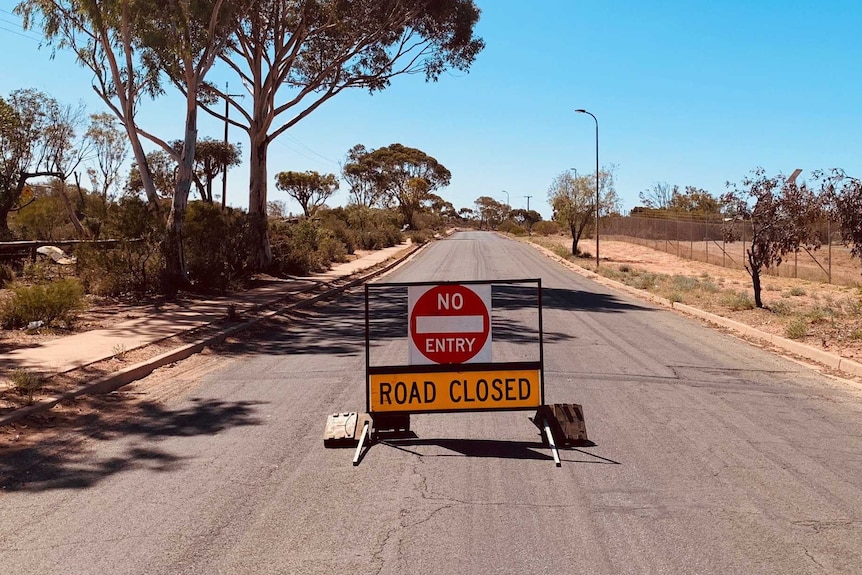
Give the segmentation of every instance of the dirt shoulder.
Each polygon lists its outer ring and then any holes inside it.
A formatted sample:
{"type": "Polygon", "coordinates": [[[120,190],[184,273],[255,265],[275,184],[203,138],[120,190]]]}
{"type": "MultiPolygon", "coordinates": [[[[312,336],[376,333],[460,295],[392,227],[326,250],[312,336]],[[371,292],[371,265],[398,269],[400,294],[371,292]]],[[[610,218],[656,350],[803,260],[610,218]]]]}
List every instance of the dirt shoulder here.
{"type": "MultiPolygon", "coordinates": [[[[601,241],[599,274],[672,301],[685,304],[751,326],[767,333],[791,339],[849,359],[862,360],[862,290],[856,287],[833,285],[798,279],[766,275],[763,279],[762,297],[765,308],[755,309],[750,276],[744,271],[686,259],[640,245],[619,241],[601,241]]],[[[573,258],[568,252],[572,239],[562,236],[529,239],[586,269],[596,271],[595,259],[573,258]]]]}

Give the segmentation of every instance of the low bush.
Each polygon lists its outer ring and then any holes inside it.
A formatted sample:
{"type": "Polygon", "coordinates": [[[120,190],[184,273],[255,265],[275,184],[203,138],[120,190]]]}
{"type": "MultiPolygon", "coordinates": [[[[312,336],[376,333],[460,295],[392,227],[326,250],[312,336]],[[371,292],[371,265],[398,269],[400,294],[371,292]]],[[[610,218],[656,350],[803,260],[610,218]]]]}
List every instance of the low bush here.
{"type": "Polygon", "coordinates": [[[4,287],[7,284],[11,283],[15,279],[15,275],[14,270],[11,266],[4,264],[0,264],[0,288],[4,287]]]}
{"type": "Polygon", "coordinates": [[[4,300],[0,306],[0,325],[6,329],[25,327],[29,322],[40,321],[48,327],[55,321],[63,321],[68,328],[73,324],[77,314],[84,306],[84,288],[78,280],[68,278],[41,285],[15,287],[11,297],[4,300]]]}
{"type": "Polygon", "coordinates": [[[297,223],[275,222],[270,226],[270,237],[273,257],[272,271],[277,274],[306,275],[310,273],[325,271],[333,261],[345,261],[347,253],[344,245],[334,237],[332,231],[323,228],[316,222],[309,220],[303,220],[297,223]]]}
{"type": "Polygon", "coordinates": [[[411,231],[408,235],[412,243],[418,245],[422,245],[432,240],[434,236],[434,232],[430,230],[420,230],[416,231],[411,231]]]}
{"type": "Polygon", "coordinates": [[[744,293],[738,292],[729,292],[724,295],[723,300],[724,305],[733,311],[741,311],[754,309],[755,305],[751,297],[744,293]]]}
{"type": "Polygon", "coordinates": [[[803,318],[796,318],[787,324],[784,335],[790,339],[800,339],[805,337],[808,332],[808,325],[803,318]]]}
{"type": "Polygon", "coordinates": [[[787,316],[793,314],[794,306],[788,302],[784,301],[780,301],[774,303],[769,306],[769,308],[772,312],[782,316],[787,316]]]}
{"type": "Polygon", "coordinates": [[[159,244],[153,239],[145,239],[140,241],[124,241],[111,247],[84,244],[78,247],[76,254],[78,258],[78,275],[89,293],[102,296],[116,296],[130,293],[143,294],[156,292],[159,288],[164,266],[164,261],[159,244]]]}
{"type": "Polygon", "coordinates": [[[694,277],[678,275],[675,275],[670,278],[670,282],[673,289],[682,292],[691,291],[699,287],[699,281],[694,277]]]}
{"type": "Polygon", "coordinates": [[[40,374],[23,369],[16,369],[11,374],[9,379],[13,390],[20,395],[24,396],[28,405],[33,403],[34,394],[44,386],[44,379],[40,374]]]}
{"type": "Polygon", "coordinates": [[[534,223],[531,229],[531,232],[536,235],[545,236],[555,235],[559,233],[559,226],[556,222],[552,221],[543,221],[545,220],[534,223]]]}
{"type": "Polygon", "coordinates": [[[223,290],[242,284],[251,274],[250,258],[251,236],[251,225],[249,217],[242,209],[222,208],[219,204],[197,201],[189,204],[184,227],[184,252],[189,278],[196,288],[204,291],[223,290]]]}

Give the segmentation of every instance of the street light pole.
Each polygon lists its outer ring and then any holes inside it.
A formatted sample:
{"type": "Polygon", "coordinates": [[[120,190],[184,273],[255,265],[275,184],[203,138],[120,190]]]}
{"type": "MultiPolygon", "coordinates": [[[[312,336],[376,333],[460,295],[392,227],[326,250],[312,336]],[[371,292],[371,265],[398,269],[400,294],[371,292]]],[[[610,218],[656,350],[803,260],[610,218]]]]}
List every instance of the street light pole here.
{"type": "Polygon", "coordinates": [[[502,190],[502,192],[506,194],[507,198],[507,208],[510,209],[510,203],[509,198],[510,198],[509,194],[506,190],[502,190]]]}
{"type": "Polygon", "coordinates": [[[591,113],[584,109],[577,109],[576,112],[579,113],[587,114],[594,119],[596,130],[595,128],[596,156],[596,207],[595,211],[596,257],[596,265],[598,270],[600,260],[599,259],[599,213],[600,205],[599,182],[599,130],[597,118],[591,113]]]}

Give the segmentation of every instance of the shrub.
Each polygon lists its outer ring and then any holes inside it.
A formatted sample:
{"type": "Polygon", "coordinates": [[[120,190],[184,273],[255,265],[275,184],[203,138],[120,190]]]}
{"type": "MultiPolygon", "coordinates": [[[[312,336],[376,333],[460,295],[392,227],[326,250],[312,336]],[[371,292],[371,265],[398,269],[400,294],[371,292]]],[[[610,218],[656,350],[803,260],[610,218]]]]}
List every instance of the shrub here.
{"type": "Polygon", "coordinates": [[[71,326],[78,311],[84,307],[83,297],[84,291],[80,282],[75,279],[62,279],[50,283],[28,287],[24,286],[13,288],[13,296],[0,303],[0,324],[7,329],[22,327],[33,321],[42,321],[47,327],[57,320],[63,320],[67,326],[71,326]]]}
{"type": "Polygon", "coordinates": [[[421,245],[425,244],[433,239],[433,231],[427,230],[421,230],[417,231],[409,232],[409,237],[414,244],[421,245]]]}
{"type": "Polygon", "coordinates": [[[785,335],[790,339],[800,339],[806,336],[808,332],[808,326],[803,318],[797,318],[788,323],[785,329],[785,335]]]}
{"type": "Polygon", "coordinates": [[[343,242],[348,253],[353,253],[355,249],[372,250],[381,249],[402,243],[404,238],[398,223],[399,214],[387,209],[377,209],[354,205],[319,211],[318,218],[322,227],[333,231],[335,237],[343,242]]]}
{"type": "Polygon", "coordinates": [[[793,305],[785,301],[779,301],[769,306],[769,309],[773,312],[779,315],[785,316],[789,315],[793,313],[793,305]]]}
{"type": "Polygon", "coordinates": [[[557,223],[553,221],[543,221],[545,220],[534,223],[531,229],[531,232],[536,235],[545,236],[555,235],[559,233],[559,227],[557,223]]]}
{"type": "Polygon", "coordinates": [[[332,261],[343,261],[346,257],[346,250],[343,244],[335,238],[332,232],[319,226],[316,222],[309,220],[303,220],[295,224],[287,222],[276,222],[271,227],[271,241],[273,256],[272,271],[281,274],[287,274],[306,275],[312,272],[319,272],[328,269],[332,261]]]}
{"type": "Polygon", "coordinates": [[[645,273],[640,275],[632,276],[631,280],[629,284],[638,289],[645,290],[649,290],[655,287],[658,281],[659,277],[657,274],[649,273],[645,273]]]}
{"type": "Polygon", "coordinates": [[[11,266],[4,264],[0,264],[0,289],[7,284],[12,282],[15,278],[14,270],[11,266]]]}
{"type": "Polygon", "coordinates": [[[78,259],[78,274],[88,292],[99,295],[112,296],[128,293],[143,294],[157,291],[164,271],[164,259],[161,250],[161,242],[164,236],[164,219],[153,214],[145,200],[136,196],[124,196],[110,206],[100,234],[104,237],[121,240],[119,244],[110,247],[84,244],[77,247],[76,252],[78,259]]]}
{"type": "Polygon", "coordinates": [[[197,201],[189,204],[184,227],[184,251],[189,278],[197,288],[204,290],[224,290],[245,280],[250,274],[250,238],[251,232],[249,216],[242,210],[222,207],[212,203],[197,201]]]}
{"type": "Polygon", "coordinates": [[[147,238],[140,241],[131,241],[125,240],[114,246],[110,247],[84,244],[78,247],[76,254],[78,258],[78,275],[89,293],[105,296],[115,296],[128,293],[143,294],[157,291],[164,266],[164,261],[159,244],[153,239],[147,238]]]}
{"type": "Polygon", "coordinates": [[[40,374],[23,369],[15,369],[10,376],[11,385],[13,390],[26,398],[27,404],[32,404],[34,393],[43,387],[44,383],[44,379],[40,374]]]}
{"type": "Polygon", "coordinates": [[[631,272],[631,266],[627,264],[623,264],[619,266],[619,271],[624,273],[628,273],[631,272]]]}
{"type": "Polygon", "coordinates": [[[789,290],[789,294],[792,296],[802,296],[806,295],[806,292],[802,287],[796,286],[789,290]]]}
{"type": "Polygon", "coordinates": [[[670,282],[673,289],[683,292],[691,291],[695,289],[700,285],[697,279],[689,276],[675,275],[671,277],[670,282]]]}
{"type": "Polygon", "coordinates": [[[730,292],[724,295],[723,302],[731,311],[740,311],[754,309],[755,305],[751,297],[746,294],[739,292],[730,292]]]}

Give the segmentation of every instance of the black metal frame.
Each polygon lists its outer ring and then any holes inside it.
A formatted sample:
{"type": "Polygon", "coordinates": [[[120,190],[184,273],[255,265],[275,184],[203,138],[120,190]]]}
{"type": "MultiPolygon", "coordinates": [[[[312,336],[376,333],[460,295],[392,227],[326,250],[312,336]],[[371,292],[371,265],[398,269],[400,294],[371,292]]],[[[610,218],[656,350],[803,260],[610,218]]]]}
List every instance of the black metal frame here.
{"type": "MultiPolygon", "coordinates": [[[[366,349],[365,374],[366,412],[370,413],[370,389],[369,380],[371,375],[379,375],[403,373],[419,374],[426,373],[463,373],[483,371],[516,370],[538,369],[540,376],[540,405],[544,404],[545,385],[543,338],[543,306],[541,278],[529,279],[447,281],[437,282],[400,282],[365,284],[365,345],[366,349]],[[369,293],[372,288],[382,288],[448,285],[489,285],[512,285],[535,284],[537,289],[539,361],[498,363],[435,364],[429,365],[370,366],[370,336],[369,293]]],[[[436,410],[410,411],[394,411],[376,412],[380,414],[443,413],[499,411],[518,411],[535,410],[536,406],[526,407],[483,409],[436,410]]]]}

